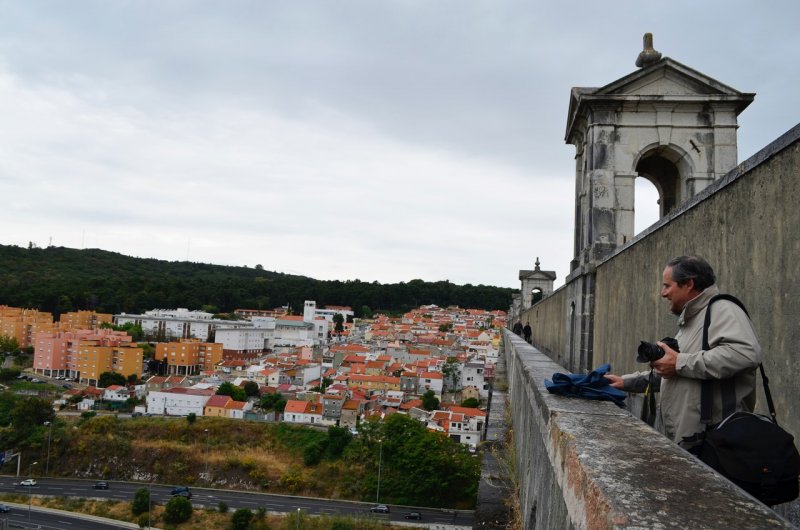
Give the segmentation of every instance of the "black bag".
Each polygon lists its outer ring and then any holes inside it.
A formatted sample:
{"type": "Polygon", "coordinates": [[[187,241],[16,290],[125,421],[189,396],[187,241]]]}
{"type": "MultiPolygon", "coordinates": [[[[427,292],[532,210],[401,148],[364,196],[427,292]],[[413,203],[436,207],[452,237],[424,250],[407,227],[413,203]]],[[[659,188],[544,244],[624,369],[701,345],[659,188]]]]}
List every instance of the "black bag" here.
{"type": "MultiPolygon", "coordinates": [[[[701,460],[763,503],[770,506],[795,500],[799,495],[800,456],[795,446],[793,436],[777,424],[774,406],[763,366],[759,365],[761,375],[771,417],[741,411],[729,413],[737,405],[732,379],[720,381],[724,413],[726,417],[723,421],[706,429],[703,443],[698,453],[701,460]]],[[[714,380],[705,380],[702,387],[701,404],[701,420],[708,425],[711,417],[712,395],[714,380]]],[[[719,299],[726,299],[736,303],[747,313],[742,303],[731,295],[717,295],[710,301],[706,312],[703,333],[703,350],[711,349],[708,343],[708,329],[710,322],[711,303],[719,299]]]]}
{"type": "Polygon", "coordinates": [[[769,505],[774,505],[790,501],[798,497],[798,475],[800,471],[800,458],[794,444],[794,437],[765,416],[746,412],[735,412],[706,433],[705,439],[699,456],[701,460],[763,503],[769,505]]]}

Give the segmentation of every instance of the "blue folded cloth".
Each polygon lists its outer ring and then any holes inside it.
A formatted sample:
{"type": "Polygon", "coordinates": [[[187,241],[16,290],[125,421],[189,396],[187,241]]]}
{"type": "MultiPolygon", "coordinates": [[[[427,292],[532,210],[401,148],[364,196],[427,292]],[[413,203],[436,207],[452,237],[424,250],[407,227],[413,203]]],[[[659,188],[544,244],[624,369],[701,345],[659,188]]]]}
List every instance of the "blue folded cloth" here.
{"type": "Polygon", "coordinates": [[[545,386],[550,393],[593,400],[606,400],[611,401],[623,408],[627,392],[611,387],[604,375],[610,371],[610,364],[604,364],[587,374],[574,374],[554,373],[551,380],[545,380],[545,386]]]}

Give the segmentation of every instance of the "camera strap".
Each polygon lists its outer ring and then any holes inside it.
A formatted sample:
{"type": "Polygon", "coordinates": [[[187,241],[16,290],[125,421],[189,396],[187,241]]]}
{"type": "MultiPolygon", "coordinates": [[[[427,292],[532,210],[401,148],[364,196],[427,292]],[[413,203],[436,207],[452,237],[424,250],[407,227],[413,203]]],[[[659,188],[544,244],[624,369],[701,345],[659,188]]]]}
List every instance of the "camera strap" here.
{"type": "Polygon", "coordinates": [[[654,426],[656,417],[655,383],[655,374],[654,369],[651,369],[648,379],[648,384],[644,393],[644,400],[641,413],[641,420],[645,422],[652,427],[654,426]]]}

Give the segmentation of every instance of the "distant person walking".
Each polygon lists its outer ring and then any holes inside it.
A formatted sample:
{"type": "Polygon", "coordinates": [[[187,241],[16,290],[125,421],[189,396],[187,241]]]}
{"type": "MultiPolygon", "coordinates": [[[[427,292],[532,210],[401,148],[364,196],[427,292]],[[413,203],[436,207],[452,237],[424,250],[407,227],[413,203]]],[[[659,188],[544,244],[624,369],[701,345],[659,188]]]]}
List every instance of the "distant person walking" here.
{"type": "Polygon", "coordinates": [[[526,324],[523,330],[524,338],[526,342],[531,343],[532,335],[532,330],[528,321],[526,324]]]}
{"type": "Polygon", "coordinates": [[[512,329],[513,333],[514,333],[519,336],[522,336],[523,331],[523,327],[520,321],[517,321],[514,325],[512,329]]]}

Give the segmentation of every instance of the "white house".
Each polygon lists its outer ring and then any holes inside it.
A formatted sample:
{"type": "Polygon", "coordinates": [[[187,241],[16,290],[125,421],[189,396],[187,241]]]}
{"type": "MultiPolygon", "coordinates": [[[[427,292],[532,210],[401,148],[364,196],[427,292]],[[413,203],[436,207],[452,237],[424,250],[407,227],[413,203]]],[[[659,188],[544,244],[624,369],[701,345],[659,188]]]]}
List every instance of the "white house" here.
{"type": "Polygon", "coordinates": [[[489,391],[489,385],[485,380],[484,376],[485,368],[485,362],[480,360],[471,360],[463,365],[461,376],[461,384],[462,388],[471,387],[475,387],[477,388],[482,399],[488,399],[489,391]]]}
{"type": "Polygon", "coordinates": [[[214,395],[214,390],[210,389],[176,387],[162,391],[151,391],[147,397],[147,412],[150,414],[158,414],[180,416],[187,416],[192,413],[198,416],[203,416],[203,411],[205,404],[212,395],[214,395]]]}
{"type": "Polygon", "coordinates": [[[313,403],[308,401],[294,400],[288,400],[284,410],[284,421],[288,423],[311,424],[321,424],[323,419],[323,403],[313,403]]]}
{"type": "Polygon", "coordinates": [[[486,413],[478,409],[453,406],[446,410],[438,410],[431,413],[427,428],[445,433],[453,440],[474,449],[482,439],[483,429],[486,422],[486,413]]]}
{"type": "Polygon", "coordinates": [[[126,400],[130,398],[130,392],[125,386],[117,385],[112,385],[103,389],[103,399],[107,401],[122,402],[128,401],[126,400]]]}
{"type": "Polygon", "coordinates": [[[437,398],[441,399],[443,387],[443,375],[438,372],[423,372],[418,377],[419,382],[418,387],[418,393],[423,394],[432,389],[437,398]]]}

